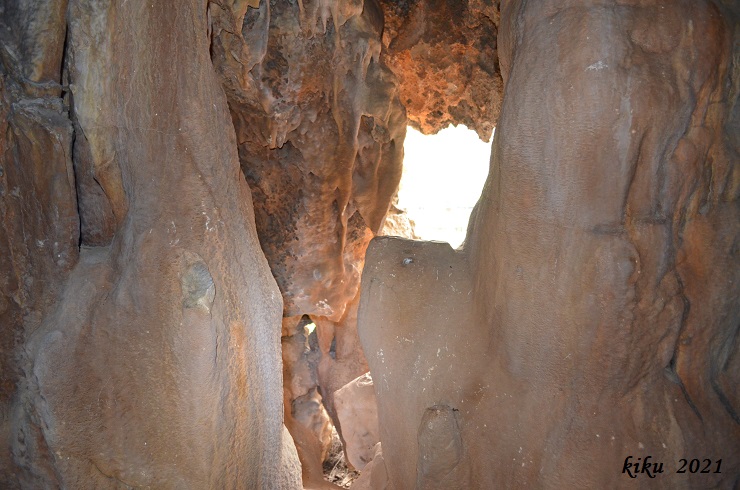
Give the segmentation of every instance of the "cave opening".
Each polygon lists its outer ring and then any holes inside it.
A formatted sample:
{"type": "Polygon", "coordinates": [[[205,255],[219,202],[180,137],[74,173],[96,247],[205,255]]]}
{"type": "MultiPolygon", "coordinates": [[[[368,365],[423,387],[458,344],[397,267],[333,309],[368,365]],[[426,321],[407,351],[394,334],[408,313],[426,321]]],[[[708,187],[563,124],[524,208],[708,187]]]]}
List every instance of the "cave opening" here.
{"type": "Polygon", "coordinates": [[[491,147],[491,141],[481,140],[476,132],[461,124],[456,126],[450,126],[433,135],[426,135],[409,126],[404,143],[404,156],[403,171],[398,193],[398,207],[405,210],[414,227],[414,232],[418,239],[447,242],[454,248],[458,248],[464,241],[470,214],[479,198],[488,173],[491,147]]]}
{"type": "Polygon", "coordinates": [[[0,489],[72,488],[246,488],[379,490],[469,488],[615,488],[673,461],[677,470],[643,482],[659,488],[736,488],[740,479],[740,271],[737,252],[740,241],[740,1],[643,2],[637,1],[410,0],[99,2],[88,0],[0,0],[0,332],[0,489]]]}

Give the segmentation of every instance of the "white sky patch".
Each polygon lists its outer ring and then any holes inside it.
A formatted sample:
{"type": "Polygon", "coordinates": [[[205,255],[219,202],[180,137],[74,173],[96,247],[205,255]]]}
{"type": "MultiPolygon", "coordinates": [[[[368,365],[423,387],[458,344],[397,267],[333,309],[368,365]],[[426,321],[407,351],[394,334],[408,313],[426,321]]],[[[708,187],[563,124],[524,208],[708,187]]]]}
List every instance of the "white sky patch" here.
{"type": "Polygon", "coordinates": [[[462,125],[448,127],[435,135],[424,135],[409,126],[404,145],[404,167],[399,192],[399,207],[406,209],[410,218],[414,221],[416,234],[425,240],[446,241],[455,249],[464,241],[470,214],[479,197],[488,174],[491,142],[482,142],[475,132],[462,125]]]}

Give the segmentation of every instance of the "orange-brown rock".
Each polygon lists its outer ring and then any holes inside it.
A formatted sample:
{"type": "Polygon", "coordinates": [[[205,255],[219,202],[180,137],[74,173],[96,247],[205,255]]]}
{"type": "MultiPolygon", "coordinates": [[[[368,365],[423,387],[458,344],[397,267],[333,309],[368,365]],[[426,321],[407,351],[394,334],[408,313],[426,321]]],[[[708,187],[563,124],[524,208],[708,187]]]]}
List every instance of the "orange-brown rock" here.
{"type": "MultiPolygon", "coordinates": [[[[664,462],[666,474],[639,483],[660,488],[735,488],[740,480],[738,217],[740,134],[739,7],[730,0],[542,0],[387,0],[111,0],[0,0],[0,488],[301,488],[335,488],[322,479],[321,459],[342,398],[335,391],[371,367],[379,417],[379,438],[357,488],[620,488],[636,484],[621,471],[628,455],[664,462]],[[401,167],[407,112],[410,123],[430,134],[451,123],[468,125],[485,138],[497,124],[489,180],[470,223],[465,248],[383,236],[371,245],[360,298],[357,291],[368,242],[386,226],[409,233],[393,202],[401,167]],[[722,459],[721,473],[676,473],[681,458],[722,459]],[[309,317],[318,324],[312,337],[294,328],[309,317]]],[[[352,399],[351,411],[372,402],[352,399]]]]}
{"type": "Polygon", "coordinates": [[[405,110],[398,97],[397,80],[381,59],[383,15],[375,0],[332,2],[258,2],[257,9],[244,2],[213,4],[208,8],[213,21],[213,60],[223,79],[236,131],[242,169],[251,187],[261,245],[284,296],[286,316],[308,315],[325,317],[336,322],[342,318],[348,303],[356,296],[367,242],[379,231],[399,181],[406,124],[405,110]]]}
{"type": "Polygon", "coordinates": [[[494,141],[489,178],[470,224],[465,248],[457,252],[439,244],[380,237],[369,246],[363,280],[358,328],[376,386],[384,464],[373,464],[371,476],[388,474],[389,488],[632,488],[635,484],[659,488],[735,488],[740,478],[740,411],[735,388],[740,381],[738,332],[740,271],[737,264],[740,127],[737,10],[731,2],[565,1],[528,2],[515,0],[503,3],[498,45],[506,91],[494,141]],[[652,480],[642,473],[636,481],[622,471],[628,456],[664,463],[664,472],[652,480]],[[714,467],[709,474],[678,473],[682,458],[709,459],[714,467]]]}
{"type": "MultiPolygon", "coordinates": [[[[208,8],[213,24],[212,59],[223,79],[236,131],[242,169],[252,189],[259,239],[284,297],[284,314],[288,325],[307,314],[316,323],[321,357],[318,366],[298,360],[288,349],[305,342],[287,328],[284,346],[286,401],[292,408],[291,416],[310,430],[293,436],[302,441],[318,440],[299,450],[305,467],[320,467],[320,462],[305,459],[325,452],[327,442],[323,403],[334,421],[333,392],[368,369],[358,341],[355,323],[359,281],[368,242],[381,228],[399,182],[406,124],[405,111],[398,97],[397,81],[381,59],[383,14],[376,0],[299,3],[292,2],[214,3],[208,8]],[[312,388],[304,370],[313,368],[319,384],[312,388]],[[307,393],[298,393],[290,387],[302,385],[307,393]],[[309,395],[312,403],[301,403],[309,395]]],[[[314,477],[304,472],[304,484],[314,477]]]]}
{"type": "Polygon", "coordinates": [[[398,197],[395,196],[387,213],[385,219],[380,235],[389,236],[394,236],[417,239],[421,238],[415,233],[415,223],[404,209],[398,207],[398,197]]]}
{"type": "Polygon", "coordinates": [[[478,133],[482,140],[489,141],[500,110],[503,91],[497,51],[497,37],[499,25],[499,0],[380,0],[385,16],[382,58],[399,79],[401,100],[405,106],[410,124],[425,134],[433,134],[451,124],[463,124],[478,133]]]}
{"type": "Polygon", "coordinates": [[[24,345],[27,337],[42,326],[45,312],[52,308],[67,275],[79,258],[79,223],[72,157],[73,129],[62,100],[61,69],[65,31],[64,16],[65,2],[51,2],[35,4],[28,2],[0,2],[0,146],[0,488],[15,488],[23,483],[31,487],[35,480],[20,472],[21,467],[47,477],[52,471],[48,461],[30,468],[31,459],[47,449],[39,428],[21,442],[17,431],[19,402],[26,394],[23,389],[31,365],[24,345]]]}
{"type": "Polygon", "coordinates": [[[336,420],[336,413],[333,402],[334,392],[352,380],[368,371],[368,366],[360,342],[357,331],[357,311],[359,300],[359,293],[348,306],[342,319],[338,322],[332,322],[328,319],[319,317],[313,319],[317,326],[316,331],[318,339],[318,345],[321,355],[317,370],[319,382],[324,398],[324,402],[331,416],[336,420]]]}
{"type": "MultiPolygon", "coordinates": [[[[472,327],[478,324],[474,315],[471,275],[465,255],[455,251],[447,243],[418,241],[389,237],[378,237],[369,246],[363,282],[358,328],[371,371],[378,407],[378,425],[386,468],[381,463],[373,464],[372,471],[387,472],[391,488],[415,488],[417,477],[417,462],[421,449],[416,437],[422,432],[422,417],[427,408],[439,405],[445,405],[463,413],[463,422],[468,422],[467,412],[472,412],[471,422],[463,424],[463,429],[470,431],[464,439],[471,452],[447,477],[437,479],[442,488],[465,488],[471,485],[471,465],[484,464],[485,456],[473,453],[478,447],[485,448],[485,442],[472,434],[486,434],[483,420],[487,415],[477,414],[475,393],[482,394],[492,390],[485,373],[474,370],[481,359],[487,359],[488,344],[472,327]]],[[[446,441],[439,448],[442,452],[450,441],[446,441]]]]}
{"type": "Polygon", "coordinates": [[[13,387],[3,371],[1,476],[2,488],[99,488],[138,487],[175,488],[300,487],[300,468],[293,443],[283,425],[280,350],[281,296],[258,244],[249,189],[239,167],[236,138],[221,83],[211,64],[205,1],[105,2],[74,0],[68,2],[3,2],[3,21],[22,21],[9,26],[19,44],[3,44],[2,103],[3,120],[0,198],[2,209],[2,336],[4,349],[16,339],[20,346],[11,353],[3,349],[3,364],[12,358],[19,377],[13,387]],[[39,12],[68,12],[65,80],[71,92],[69,109],[60,100],[61,68],[65,23],[63,13],[53,23],[39,12]],[[75,168],[87,180],[75,186],[71,158],[75,168]],[[69,110],[74,121],[75,137],[73,147],[69,110]]]}
{"type": "Polygon", "coordinates": [[[310,436],[316,439],[315,445],[319,448],[319,464],[325,460],[332,441],[332,431],[333,425],[329,416],[326,411],[320,391],[318,375],[318,366],[321,356],[315,331],[309,335],[305,326],[310,320],[306,318],[299,321],[288,335],[282,337],[283,378],[284,382],[284,402],[292,418],[307,429],[305,438],[310,436]]]}

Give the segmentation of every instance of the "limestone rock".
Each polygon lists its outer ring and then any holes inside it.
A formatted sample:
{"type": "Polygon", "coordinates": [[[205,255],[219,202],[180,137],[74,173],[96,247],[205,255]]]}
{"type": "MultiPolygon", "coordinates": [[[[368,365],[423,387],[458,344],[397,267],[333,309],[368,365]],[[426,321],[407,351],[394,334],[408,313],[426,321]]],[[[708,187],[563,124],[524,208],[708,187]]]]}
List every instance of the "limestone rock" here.
{"type": "MultiPolygon", "coordinates": [[[[339,387],[372,369],[380,442],[354,488],[609,488],[634,486],[619,470],[627,455],[666,462],[666,473],[650,483],[659,488],[735,488],[740,478],[739,236],[740,152],[740,10],[732,0],[661,2],[650,0],[509,0],[213,0],[0,0],[0,488],[301,488],[335,488],[323,480],[321,463],[331,422],[347,406],[339,387]],[[470,222],[465,247],[385,237],[367,243],[387,225],[398,235],[410,235],[394,205],[407,122],[428,133],[462,122],[486,139],[497,124],[488,183],[470,222]],[[693,456],[722,462],[722,473],[678,474],[668,465],[693,456]],[[295,330],[308,315],[318,325],[312,337],[295,330]]],[[[345,443],[356,439],[348,423],[345,443]]]]}
{"type": "MultiPolygon", "coordinates": [[[[333,417],[333,392],[368,369],[357,338],[355,318],[360,276],[368,241],[379,232],[400,178],[406,123],[405,111],[398,97],[398,81],[380,58],[383,14],[376,0],[298,3],[287,1],[250,3],[216,2],[209,5],[212,62],[222,78],[237,135],[241,167],[251,188],[260,243],[283,295],[286,324],[307,315],[316,323],[323,354],[317,374],[323,403],[333,417]],[[330,357],[331,344],[336,346],[335,357],[330,357]]],[[[320,454],[313,446],[325,447],[326,441],[311,442],[312,434],[321,439],[320,431],[308,431],[305,437],[294,435],[312,446],[299,449],[304,467],[319,468],[321,461],[304,459],[320,454]]],[[[285,385],[294,385],[290,368],[285,376],[285,385]]]]}
{"type": "MultiPolygon", "coordinates": [[[[469,266],[464,253],[453,250],[448,243],[419,241],[391,237],[378,237],[371,242],[366,259],[358,325],[360,338],[370,366],[377,402],[379,433],[391,488],[415,488],[418,462],[420,455],[418,433],[426,409],[442,403],[458,410],[465,422],[467,413],[475,411],[476,401],[469,393],[489,391],[492,387],[481,372],[479,376],[467,362],[479,362],[485,364],[487,344],[470,328],[476,324],[473,314],[473,300],[469,266]],[[379,299],[384,307],[377,307],[379,299]]],[[[470,443],[465,437],[465,428],[485,435],[485,428],[478,429],[463,425],[461,431],[466,445],[480,444],[484,447],[486,439],[470,443]]],[[[466,457],[457,468],[463,475],[475,460],[466,457]]]]}
{"type": "MultiPolygon", "coordinates": [[[[21,485],[32,486],[36,483],[18,472],[18,459],[24,463],[46,449],[35,432],[18,441],[19,434],[13,432],[13,425],[18,423],[17,410],[19,388],[23,386],[31,362],[24,344],[26,338],[41,327],[45,312],[52,308],[68,274],[78,261],[79,225],[73,168],[71,159],[72,129],[60,99],[51,97],[29,99],[21,93],[15,80],[5,72],[0,79],[0,218],[0,383],[0,433],[7,436],[0,452],[0,487],[11,488],[21,485]],[[8,450],[15,441],[19,443],[14,452],[8,450]]],[[[53,474],[50,461],[38,461],[33,471],[46,476],[53,474]]]]}
{"type": "Polygon", "coordinates": [[[381,0],[385,18],[382,58],[399,79],[401,100],[404,104],[411,124],[425,134],[433,134],[451,124],[463,124],[478,133],[482,140],[489,141],[496,121],[500,112],[503,89],[497,51],[497,40],[499,24],[499,0],[411,0],[405,1],[381,0]]]}
{"type": "Polygon", "coordinates": [[[38,478],[53,481],[54,468],[50,460],[37,461],[35,456],[46,451],[45,443],[38,430],[28,434],[22,441],[18,440],[19,400],[28,395],[23,389],[31,362],[25,347],[26,338],[41,327],[46,312],[53,308],[68,273],[78,261],[79,223],[72,157],[73,131],[62,96],[61,71],[65,31],[64,2],[0,1],[0,441],[0,488],[34,487],[38,479],[19,469],[31,465],[38,478]]]}
{"type": "Polygon", "coordinates": [[[384,224],[380,234],[384,236],[394,236],[415,239],[421,238],[416,234],[414,229],[415,223],[409,216],[405,210],[398,207],[398,199],[396,195],[385,218],[384,224]]]}
{"type": "Polygon", "coordinates": [[[4,442],[0,451],[0,485],[4,488],[230,488],[245,487],[300,488],[300,469],[293,441],[283,427],[280,361],[281,296],[258,244],[249,189],[239,167],[236,138],[223,89],[210,61],[207,12],[198,1],[114,2],[76,0],[1,2],[0,24],[21,19],[21,24],[1,27],[20,44],[3,44],[1,92],[3,123],[0,157],[1,259],[3,392],[0,407],[4,442]],[[67,24],[65,75],[60,68],[67,24]],[[17,365],[10,377],[5,370],[9,358],[17,365]],[[87,180],[85,185],[75,185],[75,170],[87,180]],[[89,208],[107,202],[100,215],[89,208]],[[62,97],[62,81],[71,92],[62,97]]]}
{"type": "Polygon", "coordinates": [[[319,348],[321,354],[317,373],[322,392],[324,396],[324,402],[330,415],[336,420],[336,413],[333,400],[336,391],[354,379],[368,371],[367,361],[361,347],[357,329],[357,310],[360,297],[359,293],[348,306],[342,319],[338,322],[332,322],[325,318],[318,317],[313,319],[317,326],[316,330],[319,348]]]}
{"type": "Polygon", "coordinates": [[[372,378],[368,372],[347,384],[334,393],[334,405],[341,428],[345,452],[348,461],[357,471],[362,471],[373,458],[375,451],[375,445],[379,442],[377,408],[372,378]]]}
{"type": "Polygon", "coordinates": [[[373,449],[373,458],[365,467],[359,478],[352,483],[352,490],[385,490],[390,487],[386,467],[385,461],[383,457],[381,444],[379,441],[373,449]]]}
{"type": "Polygon", "coordinates": [[[375,0],[343,0],[334,2],[261,2],[258,8],[237,9],[229,2],[209,7],[212,22],[213,62],[223,79],[237,135],[241,165],[252,190],[260,241],[285,299],[285,316],[312,315],[338,322],[357,292],[367,242],[378,232],[400,179],[406,123],[405,111],[399,99],[397,81],[380,57],[383,14],[375,0]]]}
{"type": "Polygon", "coordinates": [[[391,488],[413,488],[425,474],[455,474],[455,484],[444,488],[627,488],[633,484],[619,472],[628,455],[666,462],[666,472],[649,483],[657,488],[734,488],[740,476],[740,428],[736,395],[740,280],[735,244],[740,234],[738,170],[740,114],[738,108],[737,12],[730,3],[705,1],[676,4],[632,1],[578,3],[513,1],[503,3],[498,43],[506,92],[493,146],[489,179],[471,219],[465,246],[459,253],[433,243],[377,237],[368,248],[357,325],[375,383],[382,445],[391,488]],[[424,441],[458,441],[452,418],[422,437],[418,430],[426,410],[437,404],[453,409],[463,451],[425,456],[424,441]],[[722,462],[721,474],[679,474],[672,466],[682,458],[699,457],[722,462]]]}
{"type": "Polygon", "coordinates": [[[318,449],[319,464],[325,460],[332,441],[332,431],[333,425],[324,407],[322,397],[319,393],[318,364],[321,356],[315,331],[308,336],[303,328],[308,320],[301,320],[293,335],[282,337],[283,376],[284,382],[284,402],[290,409],[290,416],[298,423],[302,424],[307,430],[307,435],[314,436],[318,449]]]}
{"type": "Polygon", "coordinates": [[[465,484],[460,481],[464,481],[456,471],[463,456],[462,441],[458,422],[459,411],[448,406],[442,405],[436,405],[426,409],[422,417],[418,432],[418,444],[419,452],[417,464],[417,477],[416,488],[433,489],[442,489],[459,488],[465,484]]]}

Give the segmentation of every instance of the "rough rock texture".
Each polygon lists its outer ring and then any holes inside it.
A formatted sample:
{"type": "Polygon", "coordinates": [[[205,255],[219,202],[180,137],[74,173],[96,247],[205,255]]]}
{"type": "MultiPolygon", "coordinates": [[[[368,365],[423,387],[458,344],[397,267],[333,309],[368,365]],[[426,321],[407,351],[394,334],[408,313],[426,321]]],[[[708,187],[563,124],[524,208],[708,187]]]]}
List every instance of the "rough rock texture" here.
{"type": "Polygon", "coordinates": [[[0,485],[4,488],[116,488],[124,486],[171,488],[300,487],[300,469],[293,444],[283,425],[279,333],[282,301],[257,239],[249,189],[239,167],[236,140],[223,89],[210,61],[206,4],[200,1],[70,1],[2,2],[2,113],[0,180],[2,295],[3,387],[0,405],[4,440],[0,454],[0,485]],[[60,99],[63,52],[71,96],[69,110],[60,99]],[[5,375],[12,358],[14,376],[5,375]],[[68,7],[68,30],[63,14],[68,7]]]}
{"type": "MultiPolygon", "coordinates": [[[[308,314],[317,325],[321,365],[301,362],[291,353],[284,353],[286,382],[285,404],[291,407],[289,426],[302,432],[292,436],[308,446],[298,448],[304,468],[304,484],[316,485],[329,441],[322,400],[332,416],[332,392],[368,369],[357,338],[355,319],[359,281],[368,242],[381,227],[400,180],[406,124],[405,110],[398,97],[397,80],[380,59],[383,15],[376,1],[262,2],[221,2],[209,4],[209,15],[212,20],[212,58],[225,87],[236,131],[241,165],[252,190],[260,241],[283,295],[288,336],[300,317],[308,314]],[[332,344],[341,352],[338,359],[329,356],[332,344]],[[309,387],[309,378],[317,378],[320,386],[309,387]],[[309,375],[304,371],[311,366],[315,371],[309,375]],[[302,379],[290,379],[302,372],[302,379]],[[298,391],[287,387],[301,385],[298,391]]],[[[305,338],[283,339],[284,348],[305,343],[305,338]]]]}
{"type": "Polygon", "coordinates": [[[181,2],[24,0],[0,2],[2,153],[0,167],[0,204],[3,232],[0,237],[0,316],[2,320],[0,406],[4,444],[0,459],[3,487],[137,485],[170,486],[296,485],[296,460],[280,423],[280,374],[277,329],[281,301],[255,240],[252,197],[262,246],[285,299],[285,316],[311,314],[319,324],[321,361],[312,367],[317,385],[286,397],[289,426],[313,427],[320,441],[329,427],[321,396],[332,413],[332,392],[368,369],[355,330],[358,282],[367,243],[382,227],[398,183],[406,118],[398,93],[398,80],[381,59],[383,10],[376,1],[293,3],[287,1],[181,2]],[[237,155],[255,195],[251,195],[235,163],[237,155]]]}
{"type": "Polygon", "coordinates": [[[302,467],[302,479],[303,487],[309,489],[338,488],[324,481],[322,463],[326,460],[333,441],[332,433],[333,425],[323,403],[318,380],[318,364],[321,354],[318,345],[316,330],[309,334],[307,326],[310,322],[307,316],[291,322],[284,318],[284,335],[282,339],[283,366],[285,423],[295,443],[302,467]]]}
{"type": "Polygon", "coordinates": [[[357,321],[357,310],[360,296],[359,291],[353,302],[349,304],[344,316],[340,322],[332,322],[324,318],[319,317],[313,319],[317,326],[317,332],[321,357],[318,367],[318,376],[322,391],[325,395],[325,404],[330,414],[336,421],[336,414],[333,402],[333,396],[334,392],[352,380],[368,371],[368,365],[361,347],[356,327],[357,321]]]}
{"type": "Polygon", "coordinates": [[[382,455],[382,450],[381,443],[377,443],[373,450],[373,458],[365,467],[359,478],[353,482],[352,490],[383,490],[388,488],[388,476],[386,470],[385,461],[382,455]]]}
{"type": "Polygon", "coordinates": [[[451,124],[463,124],[478,133],[482,140],[489,141],[500,111],[503,90],[497,51],[497,37],[499,25],[499,0],[380,0],[385,14],[384,47],[381,58],[398,77],[400,85],[400,97],[406,108],[410,124],[425,134],[433,134],[451,124]]]}
{"type": "Polygon", "coordinates": [[[354,325],[357,314],[379,401],[380,444],[357,484],[374,488],[615,487],[634,485],[620,472],[625,456],[651,456],[667,465],[651,486],[732,488],[740,482],[738,213],[740,126],[740,38],[736,1],[581,0],[505,1],[483,0],[199,1],[0,0],[0,487],[300,488],[326,488],[320,465],[336,389],[367,370],[354,325]],[[371,247],[358,314],[358,282],[368,241],[380,231],[398,183],[406,117],[426,133],[463,122],[487,138],[499,111],[502,80],[507,81],[488,182],[461,252],[440,244],[384,238],[371,247]],[[679,458],[723,459],[721,474],[676,474],[679,458]],[[305,314],[318,323],[313,344],[292,330],[305,314]],[[286,375],[283,387],[279,335],[281,315],[286,375]],[[302,469],[283,419],[302,452],[302,469]]]}
{"type": "Polygon", "coordinates": [[[282,348],[284,391],[284,402],[290,413],[290,417],[308,429],[307,433],[316,438],[316,444],[321,448],[320,455],[320,461],[324,462],[332,442],[332,425],[331,420],[322,402],[322,397],[319,393],[318,366],[321,357],[316,330],[309,334],[305,325],[311,321],[305,316],[298,323],[293,330],[282,338],[282,348]]]}
{"type": "Polygon", "coordinates": [[[372,378],[368,372],[348,383],[334,393],[334,402],[336,414],[341,427],[347,461],[357,470],[361,471],[373,459],[375,446],[379,441],[377,407],[372,378]]]}
{"type": "MultiPolygon", "coordinates": [[[[500,80],[494,52],[498,4],[446,2],[435,5],[423,3],[425,29],[418,39],[420,51],[383,35],[405,29],[410,11],[395,10],[374,0],[352,0],[304,2],[266,1],[212,2],[207,9],[212,23],[212,60],[222,78],[236,130],[241,165],[252,190],[260,242],[282,292],[288,333],[304,314],[316,322],[321,356],[318,369],[319,392],[311,400],[321,399],[334,423],[333,392],[367,370],[355,327],[359,280],[368,241],[384,227],[396,226],[392,233],[411,237],[413,232],[392,204],[400,177],[406,124],[405,103],[425,129],[435,131],[451,123],[466,123],[488,139],[498,108],[498,95],[490,89],[490,80],[500,80]],[[418,88],[427,72],[426,87],[439,84],[441,92],[423,94],[418,88]],[[450,15],[464,14],[465,25],[452,22],[450,15]],[[441,107],[444,117],[435,115],[441,107]]],[[[296,419],[311,420],[321,411],[313,404],[300,404],[308,413],[291,412],[296,419]]],[[[309,423],[319,444],[324,447],[322,424],[309,423]]],[[[295,384],[288,378],[299,371],[290,366],[285,371],[287,385],[295,384]]],[[[298,407],[291,391],[285,403],[298,407]]],[[[303,344],[303,340],[284,341],[283,346],[303,344]]],[[[283,358],[293,363],[291,353],[283,358]]],[[[300,454],[318,454],[307,449],[300,454]]]]}
{"type": "Polygon", "coordinates": [[[209,15],[212,20],[212,59],[223,80],[237,134],[241,164],[253,193],[257,226],[262,246],[284,297],[286,318],[307,314],[339,322],[356,294],[367,242],[381,229],[399,181],[408,108],[411,121],[432,133],[451,124],[465,123],[488,139],[499,111],[501,86],[496,50],[498,2],[459,1],[386,2],[355,0],[305,2],[243,1],[209,3],[209,15]]]}
{"type": "Polygon", "coordinates": [[[445,489],[461,485],[457,480],[451,480],[448,476],[456,474],[456,469],[462,466],[463,449],[459,423],[460,414],[458,410],[445,405],[436,405],[426,409],[421,419],[417,437],[419,453],[416,466],[417,470],[416,488],[433,489],[445,489]]]}
{"type": "Polygon", "coordinates": [[[471,221],[464,251],[456,252],[437,244],[380,238],[371,243],[366,260],[358,327],[375,382],[384,464],[373,464],[371,477],[388,474],[390,488],[412,488],[432,482],[442,488],[631,488],[637,484],[661,488],[735,488],[740,480],[739,365],[740,270],[738,264],[740,165],[739,40],[737,4],[706,1],[669,3],[628,0],[607,2],[584,1],[504,2],[498,43],[506,92],[494,142],[489,179],[471,221]],[[634,480],[621,473],[625,459],[649,456],[665,465],[664,474],[634,480]],[[722,459],[721,474],[676,474],[681,458],[722,459]],[[426,427],[429,411],[444,408],[426,427]]]}
{"type": "Polygon", "coordinates": [[[384,236],[395,236],[416,239],[420,238],[415,232],[415,223],[404,209],[398,207],[398,198],[396,194],[386,215],[384,224],[380,234],[384,236]]]}
{"type": "MultiPolygon", "coordinates": [[[[20,464],[30,470],[31,458],[46,450],[40,428],[23,436],[15,430],[19,421],[15,409],[21,396],[17,388],[28,371],[29,363],[23,347],[25,338],[40,327],[44,314],[53,304],[67,274],[78,260],[79,224],[72,159],[72,128],[62,101],[61,72],[64,32],[64,5],[60,2],[44,2],[45,15],[39,15],[35,5],[21,2],[0,3],[0,151],[0,487],[13,488],[24,482],[34,482],[18,474],[20,464]],[[15,455],[9,448],[15,442],[15,455]],[[20,26],[11,30],[8,25],[20,26]]],[[[39,465],[33,470],[42,475],[48,470],[39,465]]]]}
{"type": "Polygon", "coordinates": [[[406,121],[405,111],[398,97],[397,80],[380,59],[383,16],[375,0],[301,3],[284,0],[273,2],[261,1],[258,8],[248,7],[245,2],[208,7],[214,23],[212,57],[223,78],[235,126],[243,170],[252,189],[260,240],[285,300],[285,316],[312,315],[339,321],[357,291],[367,242],[378,232],[400,179],[406,121]]]}

